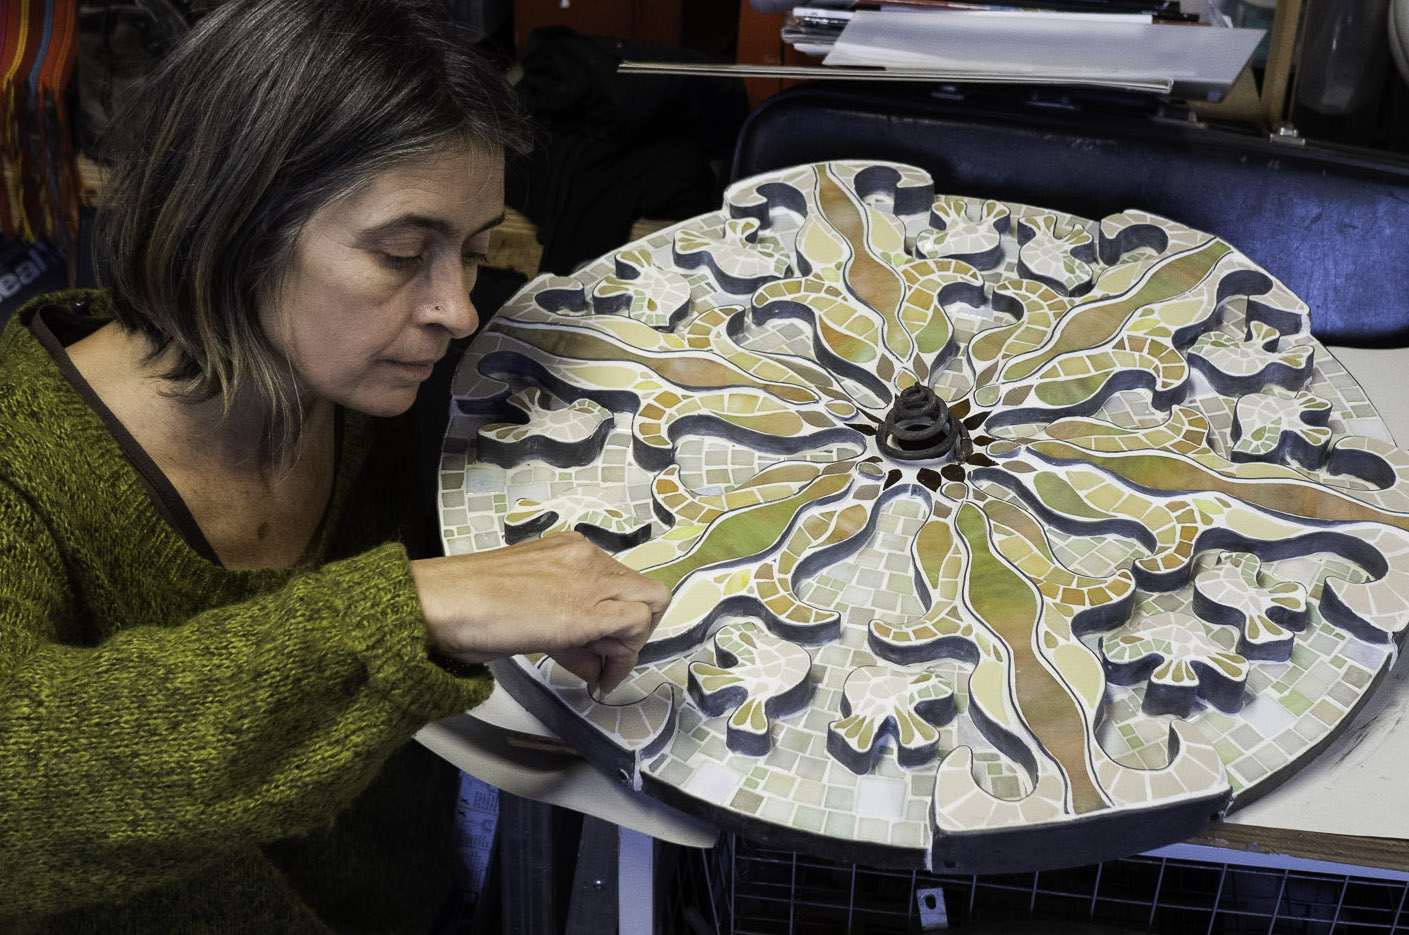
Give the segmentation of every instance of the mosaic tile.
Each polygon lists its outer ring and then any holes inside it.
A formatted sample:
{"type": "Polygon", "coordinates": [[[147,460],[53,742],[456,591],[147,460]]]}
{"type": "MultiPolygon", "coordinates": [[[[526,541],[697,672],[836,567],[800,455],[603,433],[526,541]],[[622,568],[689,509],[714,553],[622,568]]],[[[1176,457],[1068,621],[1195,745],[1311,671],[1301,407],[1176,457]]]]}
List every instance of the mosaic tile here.
{"type": "Polygon", "coordinates": [[[672,587],[674,599],[630,679],[608,699],[537,657],[495,664],[505,688],[595,762],[646,793],[776,844],[869,862],[985,873],[1098,860],[1183,837],[1282,780],[1351,718],[1393,658],[1409,624],[1409,456],[1394,446],[1359,386],[1309,335],[1306,305],[1229,242],[1136,209],[1092,221],[1034,207],[938,193],[924,170],[894,163],[840,162],[782,170],[732,185],[720,211],[670,227],[564,276],[533,280],[477,337],[458,371],[440,475],[441,520],[447,552],[492,548],[555,528],[580,528],[624,563],[672,587]]]}
{"type": "Polygon", "coordinates": [[[675,235],[673,243],[674,262],[680,269],[708,268],[722,288],[733,295],[746,296],[772,280],[787,275],[790,270],[790,258],[787,249],[776,242],[758,239],[760,222],[752,217],[726,221],[723,236],[716,237],[697,229],[683,229],[675,235]]]}

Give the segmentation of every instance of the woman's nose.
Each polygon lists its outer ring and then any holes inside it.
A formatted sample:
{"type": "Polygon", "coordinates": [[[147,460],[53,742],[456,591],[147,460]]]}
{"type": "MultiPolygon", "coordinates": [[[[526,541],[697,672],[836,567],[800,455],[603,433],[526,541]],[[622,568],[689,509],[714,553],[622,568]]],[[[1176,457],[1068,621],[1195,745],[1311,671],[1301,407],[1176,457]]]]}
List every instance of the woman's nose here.
{"type": "Polygon", "coordinates": [[[438,283],[430,302],[430,308],[426,315],[428,319],[444,328],[455,338],[465,337],[473,333],[478,323],[478,315],[469,294],[475,280],[471,277],[445,277],[446,281],[438,283]]]}

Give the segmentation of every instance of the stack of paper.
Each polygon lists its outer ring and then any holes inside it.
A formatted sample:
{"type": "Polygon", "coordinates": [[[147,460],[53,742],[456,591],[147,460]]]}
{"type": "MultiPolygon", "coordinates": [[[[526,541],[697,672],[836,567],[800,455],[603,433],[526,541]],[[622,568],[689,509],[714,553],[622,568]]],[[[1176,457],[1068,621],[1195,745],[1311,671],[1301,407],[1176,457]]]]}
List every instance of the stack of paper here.
{"type": "MultiPolygon", "coordinates": [[[[814,0],[808,5],[791,7],[783,28],[782,40],[824,60],[824,66],[623,62],[621,72],[729,75],[739,77],[820,78],[1094,86],[1169,93],[1190,99],[1221,99],[1246,66],[1265,31],[1212,25],[1207,0],[887,0],[875,9],[845,0],[814,0]]],[[[752,0],[764,12],[763,0],[752,0]]]]}
{"type": "Polygon", "coordinates": [[[823,60],[826,66],[877,67],[892,73],[909,70],[940,70],[981,80],[995,76],[1024,78],[1039,83],[1101,79],[1101,83],[1141,86],[1166,83],[1179,96],[1216,99],[1222,96],[1241,72],[1262,37],[1262,30],[1154,23],[1113,14],[961,12],[882,10],[854,12],[823,60]]]}

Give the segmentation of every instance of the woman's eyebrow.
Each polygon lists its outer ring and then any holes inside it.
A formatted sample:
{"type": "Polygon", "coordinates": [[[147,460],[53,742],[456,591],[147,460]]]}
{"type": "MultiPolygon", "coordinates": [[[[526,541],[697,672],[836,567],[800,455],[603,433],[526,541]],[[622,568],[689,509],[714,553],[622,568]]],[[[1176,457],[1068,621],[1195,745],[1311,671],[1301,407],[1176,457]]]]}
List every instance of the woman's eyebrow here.
{"type": "MultiPolygon", "coordinates": [[[[363,238],[372,239],[410,229],[423,230],[447,237],[456,235],[457,231],[454,225],[443,218],[413,213],[408,213],[359,232],[363,238]]],[[[505,220],[506,214],[502,212],[465,236],[472,237],[501,224],[505,220]]]]}
{"type": "Polygon", "coordinates": [[[507,216],[506,212],[501,211],[498,215],[487,222],[472,232],[470,236],[474,236],[498,226],[504,222],[507,216]]]}

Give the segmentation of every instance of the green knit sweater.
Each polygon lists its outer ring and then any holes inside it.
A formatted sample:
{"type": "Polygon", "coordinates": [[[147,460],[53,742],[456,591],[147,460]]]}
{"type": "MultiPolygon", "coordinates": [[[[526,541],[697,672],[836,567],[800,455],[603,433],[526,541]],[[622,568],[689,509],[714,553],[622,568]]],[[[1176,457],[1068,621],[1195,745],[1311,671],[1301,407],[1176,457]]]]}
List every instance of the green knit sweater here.
{"type": "Polygon", "coordinates": [[[468,667],[458,679],[428,658],[424,623],[403,545],[394,542],[412,484],[401,421],[347,415],[338,474],[320,540],[309,560],[293,570],[229,571],[200,556],[163,516],[111,431],[55,364],[29,327],[38,309],[85,299],[100,308],[99,294],[68,293],[35,301],[16,314],[0,338],[0,932],[425,932],[449,896],[456,773],[409,739],[422,724],[476,705],[491,689],[484,667],[468,667]]]}

